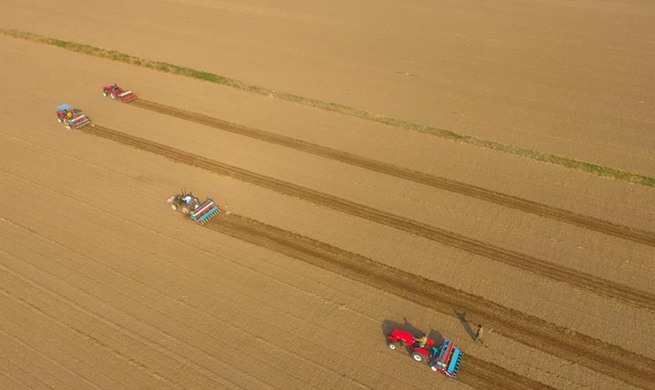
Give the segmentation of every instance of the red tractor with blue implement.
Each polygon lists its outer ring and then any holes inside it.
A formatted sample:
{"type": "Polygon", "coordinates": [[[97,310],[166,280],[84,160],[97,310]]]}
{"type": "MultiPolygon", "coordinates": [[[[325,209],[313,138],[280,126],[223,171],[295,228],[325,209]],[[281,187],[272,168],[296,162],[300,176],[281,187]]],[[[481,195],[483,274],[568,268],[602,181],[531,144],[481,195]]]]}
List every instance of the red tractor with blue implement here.
{"type": "Polygon", "coordinates": [[[387,338],[387,344],[390,349],[396,350],[399,345],[404,346],[410,350],[412,358],[418,362],[428,361],[428,364],[433,371],[442,373],[452,378],[457,378],[462,359],[464,354],[451,340],[446,339],[440,346],[435,344],[435,340],[428,338],[423,343],[410,332],[396,327],[387,338]]]}
{"type": "Polygon", "coordinates": [[[166,201],[171,204],[171,208],[184,214],[189,216],[193,221],[203,226],[220,213],[219,207],[215,205],[214,201],[212,199],[208,199],[201,203],[191,192],[187,193],[184,189],[182,193],[174,195],[166,201]]]}
{"type": "Polygon", "coordinates": [[[123,102],[128,103],[137,99],[136,94],[132,91],[123,89],[116,84],[109,86],[104,86],[102,94],[106,97],[110,97],[114,100],[123,102]]]}

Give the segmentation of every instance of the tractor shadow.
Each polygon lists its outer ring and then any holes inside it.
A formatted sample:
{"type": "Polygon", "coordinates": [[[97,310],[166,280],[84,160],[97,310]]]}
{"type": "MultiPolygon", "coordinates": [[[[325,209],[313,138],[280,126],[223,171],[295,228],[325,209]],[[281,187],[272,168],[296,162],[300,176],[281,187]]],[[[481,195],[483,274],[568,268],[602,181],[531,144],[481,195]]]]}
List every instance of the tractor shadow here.
{"type": "Polygon", "coordinates": [[[455,311],[455,313],[461,324],[464,329],[470,337],[475,341],[475,337],[476,333],[472,328],[469,322],[466,318],[466,313],[464,312],[455,311]]]}
{"type": "MultiPolygon", "coordinates": [[[[383,321],[381,327],[383,335],[386,338],[394,329],[399,328],[407,331],[411,333],[415,336],[419,336],[424,331],[415,327],[404,317],[402,323],[393,320],[387,319],[383,321]]],[[[429,331],[425,331],[425,334],[430,338],[434,340],[434,344],[439,346],[443,344],[444,339],[441,333],[437,330],[433,329],[431,326],[429,331]]],[[[408,344],[405,348],[407,353],[410,354],[412,353],[412,346],[408,344]]]]}
{"type": "Polygon", "coordinates": [[[388,319],[384,320],[382,324],[382,330],[384,337],[388,336],[394,329],[399,328],[407,331],[415,335],[419,335],[421,332],[421,330],[415,327],[404,317],[403,320],[405,322],[401,323],[388,319]]]}

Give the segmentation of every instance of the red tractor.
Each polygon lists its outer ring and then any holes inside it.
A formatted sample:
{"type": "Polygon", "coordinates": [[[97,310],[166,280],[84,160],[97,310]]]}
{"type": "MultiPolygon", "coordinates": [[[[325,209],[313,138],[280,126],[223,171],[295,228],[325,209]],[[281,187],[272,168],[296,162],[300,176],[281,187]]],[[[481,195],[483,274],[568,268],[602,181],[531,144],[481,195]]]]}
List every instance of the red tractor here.
{"type": "Polygon", "coordinates": [[[68,129],[73,129],[71,128],[79,129],[87,126],[92,124],[90,118],[85,115],[81,110],[74,108],[68,104],[63,104],[56,107],[57,111],[57,118],[58,122],[62,123],[68,129]]]}
{"type": "Polygon", "coordinates": [[[442,373],[451,378],[457,378],[461,363],[464,353],[455,345],[453,341],[446,339],[441,346],[435,345],[435,341],[430,338],[426,338],[425,343],[421,344],[420,338],[416,338],[412,333],[396,327],[387,338],[387,344],[390,349],[396,350],[399,344],[411,348],[411,355],[414,360],[418,362],[428,361],[428,364],[433,371],[442,373]]]}
{"type": "Polygon", "coordinates": [[[129,90],[125,90],[117,85],[118,84],[114,84],[110,86],[104,86],[102,94],[106,97],[109,96],[114,100],[118,100],[119,101],[128,103],[137,99],[137,97],[135,93],[129,90]]]}
{"type": "Polygon", "coordinates": [[[398,344],[409,347],[412,349],[411,355],[414,360],[418,362],[422,362],[430,357],[430,350],[434,344],[434,339],[428,338],[424,346],[419,345],[415,336],[411,333],[402,329],[395,328],[387,338],[387,344],[390,349],[397,350],[398,344]]]}

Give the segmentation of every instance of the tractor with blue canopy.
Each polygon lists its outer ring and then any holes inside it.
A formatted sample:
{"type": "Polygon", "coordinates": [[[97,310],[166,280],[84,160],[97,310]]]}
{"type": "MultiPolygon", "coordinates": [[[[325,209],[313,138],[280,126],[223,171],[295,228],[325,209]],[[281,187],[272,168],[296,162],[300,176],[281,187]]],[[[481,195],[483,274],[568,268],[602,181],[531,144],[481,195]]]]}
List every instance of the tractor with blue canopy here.
{"type": "Polygon", "coordinates": [[[63,104],[56,107],[57,111],[57,118],[58,122],[63,124],[68,129],[80,129],[87,126],[92,125],[91,119],[82,112],[82,110],[75,108],[69,104],[63,104]]]}

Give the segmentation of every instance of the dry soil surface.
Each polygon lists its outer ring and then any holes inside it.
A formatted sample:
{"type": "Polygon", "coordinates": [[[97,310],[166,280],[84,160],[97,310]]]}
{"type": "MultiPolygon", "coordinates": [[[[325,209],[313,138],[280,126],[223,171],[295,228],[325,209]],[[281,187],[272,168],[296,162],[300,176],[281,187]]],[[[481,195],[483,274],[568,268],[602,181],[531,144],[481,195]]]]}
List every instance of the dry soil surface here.
{"type": "MultiPolygon", "coordinates": [[[[655,346],[648,329],[655,329],[655,214],[651,189],[299,105],[0,35],[0,203],[0,389],[121,389],[312,388],[647,389],[655,388],[655,346]],[[405,351],[388,351],[384,337],[394,326],[454,339],[466,353],[458,380],[452,380],[414,362],[405,351]],[[183,187],[215,200],[225,211],[204,228],[170,210],[164,200],[183,187]],[[55,120],[55,105],[70,102],[90,115],[96,127],[68,131],[55,120]],[[114,81],[138,92],[140,100],[126,105],[101,97],[101,87],[114,81]],[[472,341],[477,322],[492,330],[482,345],[472,341]]],[[[500,1],[484,5],[473,2],[306,2],[147,1],[136,3],[126,1],[2,2],[0,25],[214,72],[278,90],[336,102],[497,141],[653,174],[653,67],[655,6],[641,2],[500,1]]]]}

